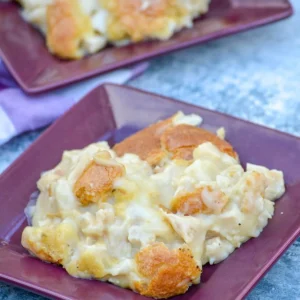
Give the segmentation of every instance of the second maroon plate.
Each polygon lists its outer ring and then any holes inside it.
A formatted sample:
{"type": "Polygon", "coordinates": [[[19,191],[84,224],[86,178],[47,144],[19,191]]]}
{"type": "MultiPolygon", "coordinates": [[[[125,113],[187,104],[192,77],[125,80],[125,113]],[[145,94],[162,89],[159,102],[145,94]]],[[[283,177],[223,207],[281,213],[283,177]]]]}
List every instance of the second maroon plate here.
{"type": "Polygon", "coordinates": [[[33,93],[41,92],[68,84],[86,78],[122,67],[169,52],[187,47],[231,34],[282,19],[292,14],[292,8],[288,0],[212,0],[210,11],[206,16],[195,22],[194,28],[182,31],[168,41],[162,42],[146,42],[119,48],[114,47],[108,48],[98,53],[77,61],[63,61],[56,58],[49,53],[46,47],[44,39],[41,34],[20,17],[18,5],[8,3],[0,3],[0,54],[11,73],[26,92],[33,93]]]}
{"type": "Polygon", "coordinates": [[[225,115],[188,104],[126,87],[111,85],[106,85],[95,89],[54,124],[19,158],[0,176],[0,279],[44,295],[58,299],[92,299],[131,300],[150,299],[107,283],[72,278],[62,268],[48,264],[30,256],[20,243],[21,233],[26,223],[24,209],[32,192],[36,190],[36,183],[42,172],[54,167],[60,160],[64,150],[80,148],[99,140],[107,140],[112,144],[156,121],[170,116],[179,110],[188,113],[200,114],[204,120],[203,127],[213,131],[222,126],[226,127],[227,138],[239,154],[242,163],[248,162],[282,170],[285,174],[286,192],[282,198],[276,202],[275,214],[260,236],[245,243],[223,262],[213,266],[205,266],[201,284],[193,287],[184,295],[175,299],[196,300],[200,299],[219,300],[242,299],[296,238],[300,232],[300,184],[299,159],[300,142],[299,138],[250,123],[225,115]]]}

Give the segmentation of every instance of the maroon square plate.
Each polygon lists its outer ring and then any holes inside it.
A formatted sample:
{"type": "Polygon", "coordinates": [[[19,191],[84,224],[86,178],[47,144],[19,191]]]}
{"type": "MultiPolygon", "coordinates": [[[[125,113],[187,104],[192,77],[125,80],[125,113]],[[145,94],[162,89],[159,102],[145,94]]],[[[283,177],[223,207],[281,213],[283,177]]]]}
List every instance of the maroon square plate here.
{"type": "Polygon", "coordinates": [[[130,88],[114,85],[104,85],[94,90],[72,108],[43,134],[33,145],[4,172],[0,179],[0,279],[47,296],[62,299],[127,299],[134,300],[146,298],[127,290],[102,282],[76,279],[69,276],[62,268],[45,263],[30,256],[20,245],[21,232],[26,224],[24,210],[31,193],[36,190],[36,183],[42,171],[52,168],[58,163],[64,150],[80,148],[98,140],[108,140],[112,145],[140,129],[156,121],[170,116],[179,110],[189,113],[200,114],[204,120],[203,127],[214,131],[222,125],[226,128],[228,139],[238,152],[243,163],[249,162],[283,170],[287,186],[286,194],[276,203],[275,214],[259,238],[250,240],[223,262],[217,265],[205,267],[201,284],[193,287],[184,295],[175,299],[219,299],[226,300],[243,298],[300,233],[300,179],[299,164],[300,139],[296,137],[266,128],[225,115],[195,106],[130,88]]]}
{"type": "Polygon", "coordinates": [[[0,4],[0,53],[2,58],[10,71],[21,86],[26,92],[33,93],[41,92],[118,68],[163,54],[241,31],[282,19],[292,14],[292,8],[288,0],[212,0],[210,11],[206,16],[195,22],[194,28],[180,32],[167,42],[146,42],[117,48],[110,47],[98,53],[77,61],[65,61],[57,59],[48,52],[43,38],[39,32],[23,21],[19,14],[18,5],[6,3],[0,4]]]}

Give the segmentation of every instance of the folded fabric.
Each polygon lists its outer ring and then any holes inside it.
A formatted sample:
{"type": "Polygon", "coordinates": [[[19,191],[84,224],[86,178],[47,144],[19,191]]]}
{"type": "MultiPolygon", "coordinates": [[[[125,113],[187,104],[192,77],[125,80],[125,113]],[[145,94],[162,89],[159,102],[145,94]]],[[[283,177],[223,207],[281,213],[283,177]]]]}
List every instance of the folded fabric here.
{"type": "Polygon", "coordinates": [[[102,83],[115,83],[122,84],[144,72],[148,66],[148,63],[144,63],[138,64],[130,68],[123,69],[82,81],[63,88],[36,96],[27,94],[23,92],[10,74],[0,59],[0,145],[8,141],[13,137],[26,131],[33,130],[43,127],[51,123],[55,120],[90,91],[102,83]]]}

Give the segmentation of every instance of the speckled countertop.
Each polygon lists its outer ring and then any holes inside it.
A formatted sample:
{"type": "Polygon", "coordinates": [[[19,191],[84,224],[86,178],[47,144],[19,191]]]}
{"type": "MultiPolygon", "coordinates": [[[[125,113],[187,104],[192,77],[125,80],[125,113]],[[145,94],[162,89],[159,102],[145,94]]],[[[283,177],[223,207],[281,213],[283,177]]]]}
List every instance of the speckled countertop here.
{"type": "MultiPolygon", "coordinates": [[[[128,84],[135,87],[183,100],[281,130],[296,135],[300,137],[300,0],[292,0],[296,12],[292,18],[261,28],[219,40],[200,46],[165,56],[152,61],[150,69],[143,75],[128,84]]],[[[267,299],[293,300],[300,299],[300,239],[297,240],[248,296],[248,300],[267,299]]],[[[36,131],[21,136],[0,147],[0,173],[19,156],[42,131],[36,131]]],[[[45,299],[36,295],[8,285],[0,283],[0,300],[9,299],[45,299]]]]}

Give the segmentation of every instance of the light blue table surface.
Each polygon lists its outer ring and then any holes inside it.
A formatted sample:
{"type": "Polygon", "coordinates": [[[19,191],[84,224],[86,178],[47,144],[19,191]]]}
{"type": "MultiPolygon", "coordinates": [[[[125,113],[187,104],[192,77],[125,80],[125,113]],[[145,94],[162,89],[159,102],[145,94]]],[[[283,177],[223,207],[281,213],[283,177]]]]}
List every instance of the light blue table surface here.
{"type": "MultiPolygon", "coordinates": [[[[300,136],[300,0],[292,0],[295,10],[295,15],[287,20],[233,36],[225,38],[156,59],[151,62],[151,67],[139,78],[130,82],[129,85],[160,94],[176,98],[211,109],[219,111],[300,136]]],[[[300,299],[300,239],[298,239],[253,290],[247,299],[252,300],[260,299],[269,300],[293,300],[300,299]]],[[[37,131],[22,135],[0,147],[0,173],[8,166],[37,138],[42,131],[37,131]]],[[[0,282],[0,300],[25,299],[44,299],[44,298],[0,282]]]]}

